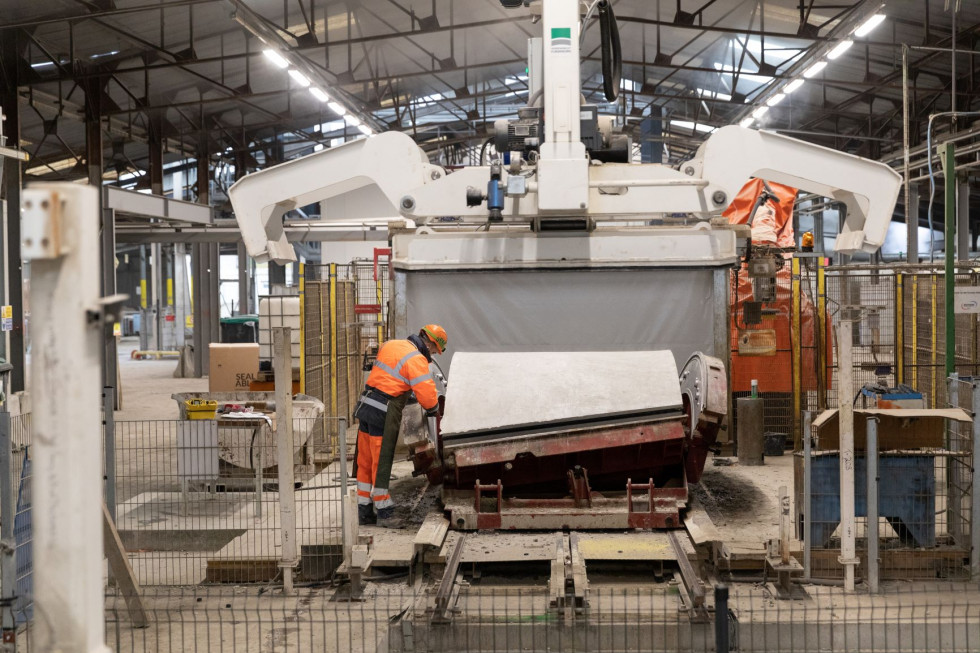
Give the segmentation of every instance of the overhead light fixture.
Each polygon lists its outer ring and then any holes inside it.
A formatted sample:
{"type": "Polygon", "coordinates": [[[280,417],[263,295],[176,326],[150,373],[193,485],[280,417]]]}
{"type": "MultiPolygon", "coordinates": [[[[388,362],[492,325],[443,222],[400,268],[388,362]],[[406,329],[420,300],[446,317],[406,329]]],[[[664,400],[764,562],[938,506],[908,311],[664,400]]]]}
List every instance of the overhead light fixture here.
{"type": "Polygon", "coordinates": [[[785,88],[783,92],[788,95],[793,93],[801,87],[805,83],[803,79],[796,79],[788,85],[785,88]]]}
{"type": "Polygon", "coordinates": [[[349,125],[355,127],[359,126],[361,124],[361,120],[357,117],[352,114],[346,114],[344,117],[345,122],[349,125]]]}
{"type": "Polygon", "coordinates": [[[311,93],[315,98],[321,102],[327,103],[331,100],[328,95],[320,89],[312,85],[309,89],[311,93]]]}
{"type": "Polygon", "coordinates": [[[374,131],[367,125],[362,124],[357,127],[360,132],[366,136],[370,136],[374,134],[374,131]]]}
{"type": "Polygon", "coordinates": [[[778,104],[786,97],[785,93],[779,93],[767,99],[766,105],[770,107],[776,106],[778,104]]]}
{"type": "Polygon", "coordinates": [[[768,112],[769,108],[768,106],[760,106],[752,113],[752,117],[757,120],[760,119],[768,112]]]}
{"type": "Polygon", "coordinates": [[[314,145],[313,151],[316,152],[322,151],[324,149],[324,145],[322,143],[318,143],[314,145]]]}
{"type": "Polygon", "coordinates": [[[745,128],[751,126],[755,119],[750,115],[739,122],[739,126],[745,128]]]}
{"type": "Polygon", "coordinates": [[[331,101],[327,103],[327,104],[331,111],[342,117],[346,115],[346,111],[343,106],[336,102],[331,101]]]}
{"type": "Polygon", "coordinates": [[[305,88],[310,86],[310,82],[308,78],[299,71],[295,69],[290,69],[289,74],[293,79],[296,83],[305,88]]]}
{"type": "Polygon", "coordinates": [[[289,64],[287,60],[279,54],[279,53],[272,49],[266,49],[262,52],[267,58],[279,68],[283,69],[287,68],[289,64]]]}
{"type": "Polygon", "coordinates": [[[820,73],[827,65],[827,61],[820,61],[815,64],[808,69],[803,73],[804,78],[811,78],[820,73]]]}
{"type": "Polygon", "coordinates": [[[861,38],[867,35],[883,22],[886,17],[884,14],[875,14],[868,19],[854,31],[854,36],[861,38]]]}
{"type": "Polygon", "coordinates": [[[832,60],[836,59],[845,53],[853,44],[852,40],[849,39],[841,42],[828,53],[828,59],[832,60]]]}

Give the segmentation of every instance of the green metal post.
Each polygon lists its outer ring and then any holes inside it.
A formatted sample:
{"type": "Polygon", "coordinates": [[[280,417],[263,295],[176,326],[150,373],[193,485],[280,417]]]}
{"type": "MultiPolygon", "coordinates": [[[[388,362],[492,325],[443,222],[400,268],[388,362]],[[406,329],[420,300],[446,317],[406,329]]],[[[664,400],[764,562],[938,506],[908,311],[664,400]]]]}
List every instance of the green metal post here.
{"type": "Polygon", "coordinates": [[[944,212],[945,234],[945,277],[944,281],[945,293],[945,370],[947,378],[955,369],[955,331],[954,298],[955,274],[954,269],[956,234],[956,216],[957,212],[956,197],[955,150],[953,143],[945,143],[940,149],[944,170],[945,204],[944,212]]]}

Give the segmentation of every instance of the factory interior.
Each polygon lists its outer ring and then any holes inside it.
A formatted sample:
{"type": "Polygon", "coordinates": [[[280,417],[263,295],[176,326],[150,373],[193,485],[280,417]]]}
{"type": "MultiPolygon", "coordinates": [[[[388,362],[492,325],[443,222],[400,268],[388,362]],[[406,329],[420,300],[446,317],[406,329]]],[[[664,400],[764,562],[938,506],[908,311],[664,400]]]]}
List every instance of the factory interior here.
{"type": "Polygon", "coordinates": [[[957,0],[0,0],[0,653],[299,652],[475,652],[980,651],[980,264],[980,1],[957,0]]]}

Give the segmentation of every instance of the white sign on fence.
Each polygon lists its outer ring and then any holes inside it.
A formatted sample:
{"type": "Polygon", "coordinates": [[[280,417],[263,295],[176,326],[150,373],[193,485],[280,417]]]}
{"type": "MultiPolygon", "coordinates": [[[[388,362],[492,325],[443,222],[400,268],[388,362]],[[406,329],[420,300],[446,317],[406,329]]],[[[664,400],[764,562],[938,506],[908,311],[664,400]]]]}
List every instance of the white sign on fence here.
{"type": "Polygon", "coordinates": [[[980,314],[980,287],[976,286],[963,286],[954,288],[954,314],[980,314]]]}

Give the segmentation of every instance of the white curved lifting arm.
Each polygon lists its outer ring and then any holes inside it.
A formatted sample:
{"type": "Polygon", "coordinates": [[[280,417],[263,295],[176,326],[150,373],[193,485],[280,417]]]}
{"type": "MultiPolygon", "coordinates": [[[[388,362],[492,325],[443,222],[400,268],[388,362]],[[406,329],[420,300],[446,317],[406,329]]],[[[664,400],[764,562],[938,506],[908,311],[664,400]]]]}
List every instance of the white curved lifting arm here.
{"type": "MultiPolygon", "coordinates": [[[[834,249],[840,253],[875,252],[883,243],[900,188],[901,176],[883,164],[773,133],[732,126],[719,129],[702,144],[693,160],[683,164],[680,171],[656,164],[608,164],[589,167],[589,202],[578,214],[610,219],[638,217],[655,213],[691,213],[706,217],[720,213],[752,176],[785,184],[846,203],[847,217],[834,249]]],[[[287,262],[296,259],[283,231],[282,216],[292,208],[333,198],[329,218],[351,220],[400,216],[421,221],[438,216],[485,217],[487,206],[466,207],[466,187],[485,188],[490,175],[487,167],[467,167],[447,175],[443,169],[429,163],[425,154],[406,133],[389,132],[329,149],[250,174],[230,187],[230,198],[249,254],[259,261],[287,262]]],[[[503,213],[505,219],[525,219],[539,215],[535,185],[532,181],[524,198],[506,197],[503,213]]]]}
{"type": "Polygon", "coordinates": [[[694,159],[681,167],[693,166],[693,175],[709,182],[704,191],[706,199],[711,200],[717,191],[724,193],[728,203],[750,177],[756,177],[794,187],[843,202],[847,207],[846,219],[834,246],[835,252],[847,254],[861,251],[873,253],[883,244],[892,217],[902,180],[899,174],[884,164],[770,132],[725,126],[712,134],[700,147],[694,159]]]}
{"type": "Polygon", "coordinates": [[[294,250],[288,242],[283,228],[282,217],[291,209],[331,198],[338,198],[336,209],[331,211],[331,217],[345,217],[356,219],[379,217],[399,217],[399,212],[395,205],[401,197],[435,175],[444,175],[443,169],[429,163],[425,154],[408,135],[398,132],[388,132],[369,138],[361,139],[252,173],[237,181],[229,190],[229,195],[248,254],[260,262],[273,261],[280,263],[296,260],[294,250]]]}

